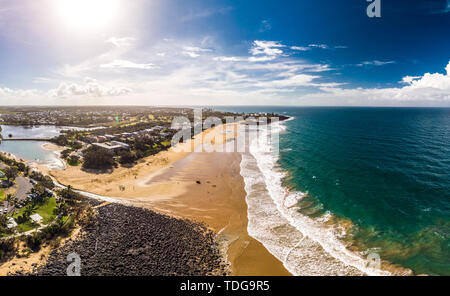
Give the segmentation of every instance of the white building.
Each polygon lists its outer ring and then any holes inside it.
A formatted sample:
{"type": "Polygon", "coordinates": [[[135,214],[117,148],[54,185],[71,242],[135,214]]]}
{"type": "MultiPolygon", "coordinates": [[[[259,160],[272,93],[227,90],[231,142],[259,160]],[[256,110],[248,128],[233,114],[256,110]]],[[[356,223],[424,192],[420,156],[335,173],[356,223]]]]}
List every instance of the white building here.
{"type": "Polygon", "coordinates": [[[7,226],[9,229],[17,227],[18,225],[14,219],[15,218],[9,217],[8,216],[8,221],[7,226]]]}
{"type": "Polygon", "coordinates": [[[31,220],[35,223],[39,223],[44,219],[38,214],[34,214],[30,216],[31,220]]]}

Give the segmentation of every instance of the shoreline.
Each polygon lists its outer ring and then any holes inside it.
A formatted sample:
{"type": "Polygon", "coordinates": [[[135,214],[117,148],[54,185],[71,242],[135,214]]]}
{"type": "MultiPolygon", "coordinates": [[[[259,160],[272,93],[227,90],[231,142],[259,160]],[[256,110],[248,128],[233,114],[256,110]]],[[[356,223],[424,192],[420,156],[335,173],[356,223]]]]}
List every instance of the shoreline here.
{"type": "MultiPolygon", "coordinates": [[[[177,218],[183,218],[193,221],[203,223],[216,233],[216,237],[227,260],[231,263],[232,275],[291,275],[279,260],[274,257],[262,244],[248,234],[247,226],[248,222],[245,186],[240,171],[241,153],[229,152],[225,153],[189,152],[174,152],[172,148],[168,151],[164,151],[144,159],[132,168],[119,167],[111,174],[90,173],[82,171],[79,167],[68,167],[64,170],[54,170],[46,169],[39,165],[39,170],[43,169],[60,184],[70,184],[76,189],[103,197],[109,197],[127,204],[147,208],[177,218]]],[[[203,132],[203,140],[214,138],[216,142],[212,141],[213,145],[224,143],[223,136],[223,125],[203,132]]],[[[180,145],[198,145],[198,141],[194,139],[180,145]]]]}
{"type": "MultiPolygon", "coordinates": [[[[230,262],[233,275],[290,275],[298,273],[288,265],[287,260],[301,244],[297,245],[292,241],[285,244],[290,250],[281,255],[267,244],[268,239],[259,236],[254,227],[256,221],[252,221],[250,194],[246,178],[243,173],[244,154],[233,152],[222,153],[208,152],[175,152],[171,149],[143,159],[137,164],[130,168],[119,167],[109,174],[83,172],[79,167],[71,167],[66,165],[66,169],[52,169],[45,165],[34,162],[33,164],[41,171],[52,176],[59,184],[69,184],[88,197],[135,206],[147,208],[177,218],[188,219],[195,222],[205,223],[216,235],[224,256],[230,262]]],[[[212,145],[225,144],[223,125],[202,132],[204,146],[205,139],[211,140],[212,145]]],[[[64,149],[51,143],[43,143],[42,148],[58,153],[64,149]]],[[[275,204],[278,212],[271,215],[281,214],[292,228],[293,223],[280,208],[276,201],[272,200],[275,204]]],[[[297,239],[304,239],[311,244],[308,234],[294,226],[291,232],[298,231],[302,233],[297,239]]],[[[397,274],[403,270],[383,261],[384,270],[391,269],[397,274]]],[[[191,149],[200,143],[195,139],[178,145],[190,145],[191,149]]],[[[332,262],[339,259],[345,266],[344,260],[331,257],[329,253],[327,261],[332,262]]],[[[349,275],[363,275],[358,271],[350,268],[349,275]]],[[[316,247],[327,253],[331,252],[323,250],[323,246],[320,242],[316,247]]],[[[291,116],[287,121],[295,119],[291,116]]],[[[286,226],[279,225],[277,227],[283,228],[286,226]]],[[[267,233],[273,229],[266,229],[267,233]]]]}

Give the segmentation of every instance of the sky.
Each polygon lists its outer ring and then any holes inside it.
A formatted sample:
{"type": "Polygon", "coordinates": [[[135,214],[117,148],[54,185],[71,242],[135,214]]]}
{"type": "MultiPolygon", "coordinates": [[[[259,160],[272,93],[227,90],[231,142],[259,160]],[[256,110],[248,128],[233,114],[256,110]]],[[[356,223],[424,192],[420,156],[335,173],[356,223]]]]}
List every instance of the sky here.
{"type": "Polygon", "coordinates": [[[299,0],[295,1],[205,0],[0,0],[0,105],[255,105],[364,106],[450,106],[450,0],[381,0],[381,17],[369,18],[366,12],[369,0],[299,0]]]}

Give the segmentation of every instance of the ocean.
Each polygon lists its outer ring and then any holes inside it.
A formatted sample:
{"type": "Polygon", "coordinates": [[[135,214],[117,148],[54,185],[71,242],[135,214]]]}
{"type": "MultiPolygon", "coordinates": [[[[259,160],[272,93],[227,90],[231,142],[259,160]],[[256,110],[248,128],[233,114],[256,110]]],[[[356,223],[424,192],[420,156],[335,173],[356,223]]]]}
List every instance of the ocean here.
{"type": "Polygon", "coordinates": [[[282,261],[288,270],[297,275],[348,275],[359,274],[384,275],[403,272],[402,267],[412,270],[415,274],[450,275],[450,108],[372,108],[342,107],[267,107],[247,106],[243,107],[215,107],[215,109],[239,112],[272,112],[288,115],[293,118],[265,132],[280,131],[279,155],[270,152],[254,142],[250,147],[250,153],[245,154],[241,166],[241,173],[246,184],[249,219],[248,233],[264,244],[269,251],[282,261]]]}

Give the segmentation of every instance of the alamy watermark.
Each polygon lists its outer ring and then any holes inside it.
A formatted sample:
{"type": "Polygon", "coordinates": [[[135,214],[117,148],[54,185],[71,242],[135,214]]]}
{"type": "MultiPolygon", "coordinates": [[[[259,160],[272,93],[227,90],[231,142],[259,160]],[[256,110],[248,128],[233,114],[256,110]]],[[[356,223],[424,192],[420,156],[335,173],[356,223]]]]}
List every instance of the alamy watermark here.
{"type": "Polygon", "coordinates": [[[371,4],[369,4],[366,11],[367,15],[369,18],[373,18],[375,17],[380,18],[381,16],[381,0],[367,0],[367,2],[371,2],[371,4]]]}
{"type": "Polygon", "coordinates": [[[72,253],[68,255],[66,259],[69,264],[66,270],[67,277],[68,276],[81,276],[81,257],[76,253],[72,253]]]}

